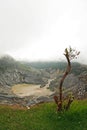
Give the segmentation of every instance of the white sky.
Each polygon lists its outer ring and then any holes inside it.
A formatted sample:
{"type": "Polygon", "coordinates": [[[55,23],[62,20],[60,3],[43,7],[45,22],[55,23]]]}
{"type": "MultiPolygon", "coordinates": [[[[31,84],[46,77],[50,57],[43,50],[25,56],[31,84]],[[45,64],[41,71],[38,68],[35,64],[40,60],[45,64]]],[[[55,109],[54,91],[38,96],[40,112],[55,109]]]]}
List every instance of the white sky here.
{"type": "Polygon", "coordinates": [[[61,59],[65,56],[63,56],[64,49],[70,45],[71,45],[72,48],[75,48],[81,52],[78,60],[83,63],[87,63],[86,52],[87,54],[87,0],[0,0],[0,54],[9,54],[18,59],[39,60],[55,60],[61,59]]]}

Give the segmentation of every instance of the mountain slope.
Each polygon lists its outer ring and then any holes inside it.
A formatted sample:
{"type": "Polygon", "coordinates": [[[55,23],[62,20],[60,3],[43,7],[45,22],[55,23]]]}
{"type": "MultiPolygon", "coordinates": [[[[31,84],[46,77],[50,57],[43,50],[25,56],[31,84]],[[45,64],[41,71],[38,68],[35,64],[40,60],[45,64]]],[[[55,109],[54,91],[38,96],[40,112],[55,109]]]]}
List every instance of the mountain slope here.
{"type": "Polygon", "coordinates": [[[26,65],[16,61],[10,57],[7,56],[0,59],[0,85],[3,86],[12,86],[13,84],[24,83],[40,84],[42,85],[46,83],[47,82],[46,78],[50,76],[49,75],[46,71],[46,73],[42,72],[44,71],[38,70],[29,66],[26,66],[26,65]]]}

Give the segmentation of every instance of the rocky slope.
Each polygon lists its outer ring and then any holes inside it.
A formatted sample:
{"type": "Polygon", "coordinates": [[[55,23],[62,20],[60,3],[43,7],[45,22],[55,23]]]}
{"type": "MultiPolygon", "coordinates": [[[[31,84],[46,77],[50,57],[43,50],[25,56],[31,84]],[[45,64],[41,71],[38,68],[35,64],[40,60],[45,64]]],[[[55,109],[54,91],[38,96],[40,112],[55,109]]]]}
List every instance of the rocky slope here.
{"type": "MultiPolygon", "coordinates": [[[[41,69],[39,70],[29,66],[26,66],[26,65],[16,61],[13,58],[6,56],[0,59],[0,103],[5,104],[12,104],[16,103],[24,105],[28,103],[32,104],[32,103],[36,102],[36,98],[35,100],[34,97],[30,96],[26,97],[26,96],[22,98],[20,97],[19,97],[13,93],[12,93],[11,89],[12,91],[12,86],[16,84],[31,84],[40,85],[40,87],[44,87],[47,83],[51,76],[50,75],[51,71],[48,71],[44,69],[44,70],[41,69]]],[[[46,100],[48,97],[47,98],[43,97],[39,99],[39,97],[37,97],[38,101],[38,102],[43,100],[46,100]]]]}
{"type": "MultiPolygon", "coordinates": [[[[14,60],[13,58],[7,56],[0,59],[0,103],[4,103],[11,104],[16,103],[20,104],[25,105],[35,104],[41,102],[53,100],[53,95],[48,96],[50,97],[45,96],[35,97],[30,96],[21,98],[13,94],[11,90],[11,87],[16,84],[23,84],[21,83],[30,84],[36,84],[41,86],[42,87],[46,86],[47,83],[49,79],[55,79],[53,80],[52,80],[48,87],[51,91],[58,92],[58,87],[66,66],[66,63],[62,62],[57,66],[57,63],[47,63],[47,67],[46,64],[46,62],[42,64],[41,62],[41,66],[34,68],[33,67],[35,67],[35,63],[29,64],[27,63],[21,62],[21,63],[14,60]],[[32,65],[34,64],[34,66],[32,65]],[[62,65],[63,63],[63,67],[62,65]]],[[[82,98],[87,97],[87,66],[82,65],[77,63],[73,64],[72,65],[72,70],[70,74],[67,77],[64,82],[63,87],[64,96],[66,96],[70,91],[75,96],[79,98],[82,98]]]]}
{"type": "MultiPolygon", "coordinates": [[[[63,92],[65,96],[69,93],[71,93],[77,98],[83,98],[87,97],[87,66],[85,65],[84,65],[78,64],[80,65],[76,65],[72,66],[72,70],[70,74],[68,75],[64,81],[63,86],[63,92]]],[[[64,73],[64,70],[60,71],[60,72],[54,80],[55,81],[52,81],[49,87],[52,91],[57,91],[58,93],[58,89],[60,81],[64,73]]]]}
{"type": "Polygon", "coordinates": [[[5,86],[3,87],[7,86],[11,86],[15,84],[22,83],[28,83],[35,84],[39,84],[43,85],[47,83],[47,77],[48,79],[50,75],[46,71],[40,70],[38,70],[34,68],[25,66],[26,65],[19,63],[21,62],[16,62],[16,61],[9,57],[2,57],[4,58],[0,59],[0,86],[5,86]]]}

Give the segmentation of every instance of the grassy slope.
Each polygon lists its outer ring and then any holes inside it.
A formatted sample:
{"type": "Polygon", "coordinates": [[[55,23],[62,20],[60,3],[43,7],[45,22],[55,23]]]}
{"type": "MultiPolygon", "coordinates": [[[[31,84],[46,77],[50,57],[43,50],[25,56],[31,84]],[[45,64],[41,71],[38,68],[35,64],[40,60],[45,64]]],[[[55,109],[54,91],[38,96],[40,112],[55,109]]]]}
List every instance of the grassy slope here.
{"type": "Polygon", "coordinates": [[[85,101],[74,101],[74,104],[73,102],[71,108],[68,112],[62,113],[56,113],[56,107],[54,103],[49,103],[41,104],[37,106],[36,106],[29,110],[23,109],[18,109],[5,106],[0,106],[0,130],[87,130],[87,100],[83,100],[85,101]]]}

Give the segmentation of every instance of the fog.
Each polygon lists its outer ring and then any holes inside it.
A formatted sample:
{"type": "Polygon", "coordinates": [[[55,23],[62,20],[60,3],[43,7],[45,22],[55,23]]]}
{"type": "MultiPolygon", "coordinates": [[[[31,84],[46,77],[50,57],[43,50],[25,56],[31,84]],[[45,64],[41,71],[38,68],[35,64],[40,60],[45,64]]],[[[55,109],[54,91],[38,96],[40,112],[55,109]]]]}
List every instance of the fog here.
{"type": "Polygon", "coordinates": [[[8,54],[12,56],[17,59],[24,60],[34,61],[41,60],[61,60],[64,58],[63,53],[65,48],[70,46],[71,45],[72,48],[76,48],[77,50],[81,52],[77,61],[87,64],[86,51],[87,53],[87,37],[86,39],[87,31],[87,1],[85,0],[33,0],[3,0],[1,1],[0,2],[0,55],[8,54]]]}

